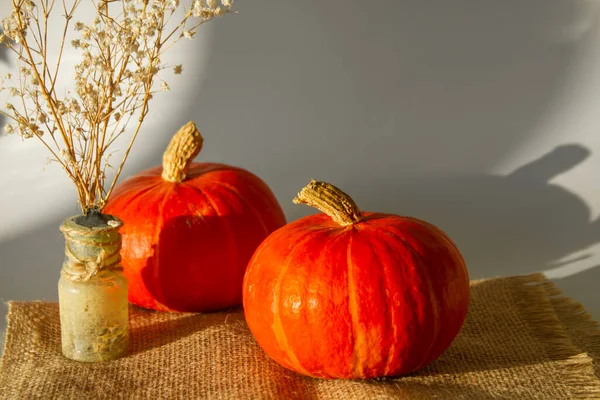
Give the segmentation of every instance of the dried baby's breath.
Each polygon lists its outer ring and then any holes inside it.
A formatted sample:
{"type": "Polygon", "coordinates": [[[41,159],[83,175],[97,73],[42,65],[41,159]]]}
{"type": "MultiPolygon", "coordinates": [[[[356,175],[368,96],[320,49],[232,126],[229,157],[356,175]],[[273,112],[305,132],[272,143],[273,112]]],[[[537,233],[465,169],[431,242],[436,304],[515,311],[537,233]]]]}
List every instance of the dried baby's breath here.
{"type": "MultiPolygon", "coordinates": [[[[76,11],[83,0],[12,0],[11,15],[3,20],[0,41],[17,56],[18,78],[13,82],[9,73],[0,83],[0,89],[15,99],[0,112],[10,120],[3,130],[8,134],[18,134],[25,138],[37,137],[75,183],[82,211],[101,209],[115,186],[134,141],[149,110],[150,101],[157,90],[170,91],[167,81],[162,81],[156,88],[155,79],[158,73],[167,67],[160,62],[165,51],[181,38],[193,38],[199,25],[231,10],[231,1],[224,0],[92,0],[96,13],[89,23],[74,20],[76,11]],[[109,147],[126,131],[126,126],[133,117],[135,122],[133,132],[109,189],[105,187],[106,168],[108,168],[109,147]],[[65,71],[60,70],[63,52],[69,45],[81,53],[80,61],[73,67],[74,92],[62,92],[57,89],[57,81],[65,71]],[[47,27],[51,14],[60,14],[64,22],[58,42],[47,27]],[[56,47],[54,43],[59,43],[57,61],[47,56],[48,47],[56,47]],[[73,32],[75,37],[67,42],[68,32],[73,32]]],[[[173,68],[174,74],[181,74],[183,67],[179,64],[173,68]]]]}

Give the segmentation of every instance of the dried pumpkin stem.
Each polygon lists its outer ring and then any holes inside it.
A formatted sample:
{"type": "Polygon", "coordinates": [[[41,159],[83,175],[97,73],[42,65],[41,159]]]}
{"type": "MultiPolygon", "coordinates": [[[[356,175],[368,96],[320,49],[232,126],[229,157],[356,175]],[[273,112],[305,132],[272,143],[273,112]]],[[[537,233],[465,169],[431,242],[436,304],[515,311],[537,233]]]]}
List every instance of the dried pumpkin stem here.
{"type": "Polygon", "coordinates": [[[309,184],[301,190],[293,202],[297,204],[306,204],[319,210],[331,217],[335,222],[343,226],[351,225],[360,221],[362,216],[356,204],[351,197],[340,189],[328,183],[312,180],[309,184]]]}
{"type": "Polygon", "coordinates": [[[163,156],[163,165],[162,178],[167,181],[172,182],[183,182],[187,177],[190,165],[202,148],[203,139],[194,122],[190,121],[179,130],[172,138],[163,156]]]}

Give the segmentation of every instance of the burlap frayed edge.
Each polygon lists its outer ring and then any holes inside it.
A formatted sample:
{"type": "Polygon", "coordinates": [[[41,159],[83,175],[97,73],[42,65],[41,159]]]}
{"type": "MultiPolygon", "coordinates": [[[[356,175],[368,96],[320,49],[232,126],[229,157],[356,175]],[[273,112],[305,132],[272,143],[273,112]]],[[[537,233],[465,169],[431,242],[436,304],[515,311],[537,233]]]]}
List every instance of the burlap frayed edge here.
{"type": "Polygon", "coordinates": [[[8,306],[8,311],[5,317],[7,322],[7,326],[6,327],[4,345],[3,344],[2,354],[0,358],[0,371],[4,370],[4,362],[5,356],[9,347],[9,342],[12,338],[11,327],[13,323],[10,317],[12,310],[12,308],[14,301],[6,301],[2,302],[8,306]]]}
{"type": "Polygon", "coordinates": [[[554,309],[560,321],[576,346],[580,348],[588,354],[592,359],[596,376],[600,379],[600,324],[590,315],[582,304],[564,295],[560,289],[551,281],[546,281],[540,285],[545,290],[554,309]]]}
{"type": "Polygon", "coordinates": [[[564,295],[560,289],[543,274],[539,273],[508,278],[519,281],[524,285],[518,285],[519,292],[529,290],[533,287],[539,288],[543,298],[549,308],[540,309],[540,303],[517,301],[532,329],[531,334],[538,337],[541,343],[547,344],[545,351],[554,358],[564,356],[564,382],[572,392],[573,398],[590,399],[600,399],[600,382],[597,372],[598,366],[593,357],[600,351],[600,331],[598,325],[580,303],[564,295]],[[554,329],[557,325],[562,327],[562,332],[554,329]]]}
{"type": "Polygon", "coordinates": [[[13,327],[14,322],[14,318],[11,318],[12,314],[14,310],[14,305],[15,301],[9,301],[4,303],[8,305],[8,311],[6,315],[7,321],[7,328],[6,328],[4,345],[2,355],[0,359],[0,398],[7,398],[7,393],[5,392],[7,389],[4,381],[9,375],[11,371],[10,364],[11,364],[9,359],[10,355],[8,350],[14,346],[13,341],[17,344],[16,340],[13,327]],[[7,374],[4,377],[3,374],[7,374]]]}

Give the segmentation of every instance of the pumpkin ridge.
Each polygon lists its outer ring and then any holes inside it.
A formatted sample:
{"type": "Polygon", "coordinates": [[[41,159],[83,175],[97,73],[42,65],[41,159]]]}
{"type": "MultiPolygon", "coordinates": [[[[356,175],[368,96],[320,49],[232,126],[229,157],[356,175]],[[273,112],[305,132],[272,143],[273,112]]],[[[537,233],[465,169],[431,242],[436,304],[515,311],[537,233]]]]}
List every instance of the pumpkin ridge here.
{"type": "Polygon", "coordinates": [[[231,186],[222,183],[217,181],[209,181],[212,183],[220,186],[225,188],[229,190],[234,194],[245,204],[251,209],[253,213],[256,217],[265,232],[265,235],[268,236],[270,232],[268,228],[260,215],[253,205],[248,202],[241,194],[238,190],[231,186]]]}
{"type": "MultiPolygon", "coordinates": [[[[229,239],[232,245],[230,248],[234,250],[227,252],[231,255],[233,253],[231,265],[236,269],[233,274],[237,274],[237,256],[237,246],[235,238],[231,225],[228,223],[221,225],[226,225],[229,239]]],[[[184,186],[191,188],[197,193],[204,197],[208,203],[215,212],[217,216],[221,217],[222,215],[208,195],[200,188],[190,184],[184,183],[184,186]]],[[[204,217],[200,212],[196,211],[196,215],[201,216],[202,221],[206,224],[204,217]]]]}
{"type": "MultiPolygon", "coordinates": [[[[440,228],[426,221],[411,217],[404,217],[404,219],[409,220],[429,232],[429,234],[435,233],[436,239],[441,240],[443,244],[442,249],[449,252],[448,256],[453,257],[452,253],[458,257],[464,267],[464,259],[456,245],[450,237],[440,228]]],[[[422,364],[431,362],[430,356],[432,352],[438,345],[438,343],[443,337],[442,327],[439,325],[435,340],[425,359],[422,364]]],[[[435,297],[438,307],[441,306],[440,300],[437,296],[435,297]]],[[[440,293],[436,289],[434,293],[440,293]]],[[[468,278],[468,271],[465,271],[467,275],[468,278]]],[[[436,324],[438,321],[436,317],[436,324]]],[[[439,312],[439,308],[436,310],[439,312]]],[[[435,357],[439,357],[439,353],[438,355],[435,357]]]]}
{"type": "MultiPolygon", "coordinates": [[[[388,279],[389,273],[387,268],[382,261],[370,240],[367,240],[366,243],[371,250],[374,258],[382,270],[382,279],[383,281],[381,286],[385,287],[387,300],[389,300],[389,292],[388,287],[390,279],[388,279]]],[[[397,338],[397,328],[395,322],[395,309],[389,306],[389,301],[385,301],[385,307],[384,314],[386,318],[384,318],[387,324],[388,332],[391,324],[392,337],[397,338]]],[[[396,345],[394,340],[387,351],[387,354],[384,366],[384,376],[387,376],[389,372],[390,366],[393,360],[393,356],[396,345]]]]}
{"type": "Polygon", "coordinates": [[[287,340],[287,336],[280,317],[279,309],[281,294],[282,279],[286,272],[292,259],[292,254],[303,245],[303,244],[317,236],[320,232],[318,231],[312,231],[308,233],[300,240],[296,244],[289,252],[285,260],[278,277],[276,287],[274,288],[273,311],[273,315],[274,317],[272,327],[273,333],[277,342],[284,353],[288,356],[289,360],[297,370],[305,374],[310,375],[310,374],[300,363],[293,349],[289,344],[287,340]]]}
{"type": "MultiPolygon", "coordinates": [[[[156,243],[154,255],[154,260],[159,260],[160,244],[160,238],[164,222],[164,218],[163,211],[166,204],[169,199],[169,196],[175,187],[175,185],[169,185],[166,190],[161,204],[158,209],[157,216],[156,230],[153,243],[156,243]]],[[[157,297],[159,296],[152,296],[155,302],[158,310],[171,311],[171,309],[163,304],[158,302],[157,297]]],[[[159,271],[159,268],[152,268],[153,275],[157,282],[160,282],[160,279],[158,275],[159,271]]],[[[162,296],[164,299],[164,294],[161,285],[157,285],[162,296]]]]}
{"type": "MultiPolygon", "coordinates": [[[[433,292],[431,277],[427,268],[420,268],[420,273],[424,273],[426,279],[425,280],[429,289],[429,298],[431,310],[436,316],[432,319],[434,323],[434,334],[429,347],[421,361],[413,370],[419,370],[427,360],[439,337],[440,329],[439,323],[438,323],[439,309],[440,304],[438,299],[433,292]]],[[[402,242],[404,246],[412,255],[414,261],[418,261],[419,266],[421,266],[422,262],[421,256],[396,230],[396,228],[388,226],[386,231],[402,242]]],[[[417,219],[411,218],[411,222],[419,222],[417,219]]]]}
{"type": "Polygon", "coordinates": [[[357,368],[358,366],[360,376],[364,375],[362,365],[358,362],[358,358],[362,359],[364,358],[361,350],[365,347],[364,338],[361,334],[359,325],[358,306],[358,302],[356,288],[356,283],[354,282],[352,256],[351,251],[353,239],[353,235],[354,230],[351,230],[347,250],[348,290],[348,303],[349,313],[351,317],[351,324],[354,344],[353,348],[352,367],[352,374],[356,376],[357,368]]]}
{"type": "MultiPolygon", "coordinates": [[[[434,331],[433,339],[428,349],[424,354],[424,356],[421,362],[415,369],[421,369],[427,361],[439,338],[440,330],[441,329],[440,322],[440,303],[438,298],[437,293],[433,284],[433,280],[429,268],[421,268],[421,273],[425,275],[426,280],[429,290],[430,298],[431,310],[434,316],[432,319],[434,327],[433,331],[434,331]]],[[[414,252],[414,248],[412,251],[414,252]]],[[[420,258],[422,262],[421,256],[420,258]]]]}

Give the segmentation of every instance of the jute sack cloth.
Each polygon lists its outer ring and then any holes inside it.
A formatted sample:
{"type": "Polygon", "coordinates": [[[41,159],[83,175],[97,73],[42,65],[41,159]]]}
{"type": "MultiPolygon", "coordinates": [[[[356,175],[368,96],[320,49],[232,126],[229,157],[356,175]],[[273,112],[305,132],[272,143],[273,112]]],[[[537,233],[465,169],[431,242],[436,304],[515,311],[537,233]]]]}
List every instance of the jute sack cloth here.
{"type": "Polygon", "coordinates": [[[127,357],[108,363],[84,364],[65,359],[61,354],[58,306],[54,303],[32,302],[10,302],[5,350],[0,365],[0,398],[5,399],[434,399],[547,399],[600,398],[597,357],[600,352],[600,330],[581,305],[561,295],[558,289],[540,274],[524,276],[472,281],[472,302],[465,325],[454,343],[441,358],[420,372],[400,378],[363,381],[326,380],[304,377],[287,370],[270,360],[257,345],[245,323],[241,309],[209,314],[167,314],[131,307],[131,351],[127,357]]]}

